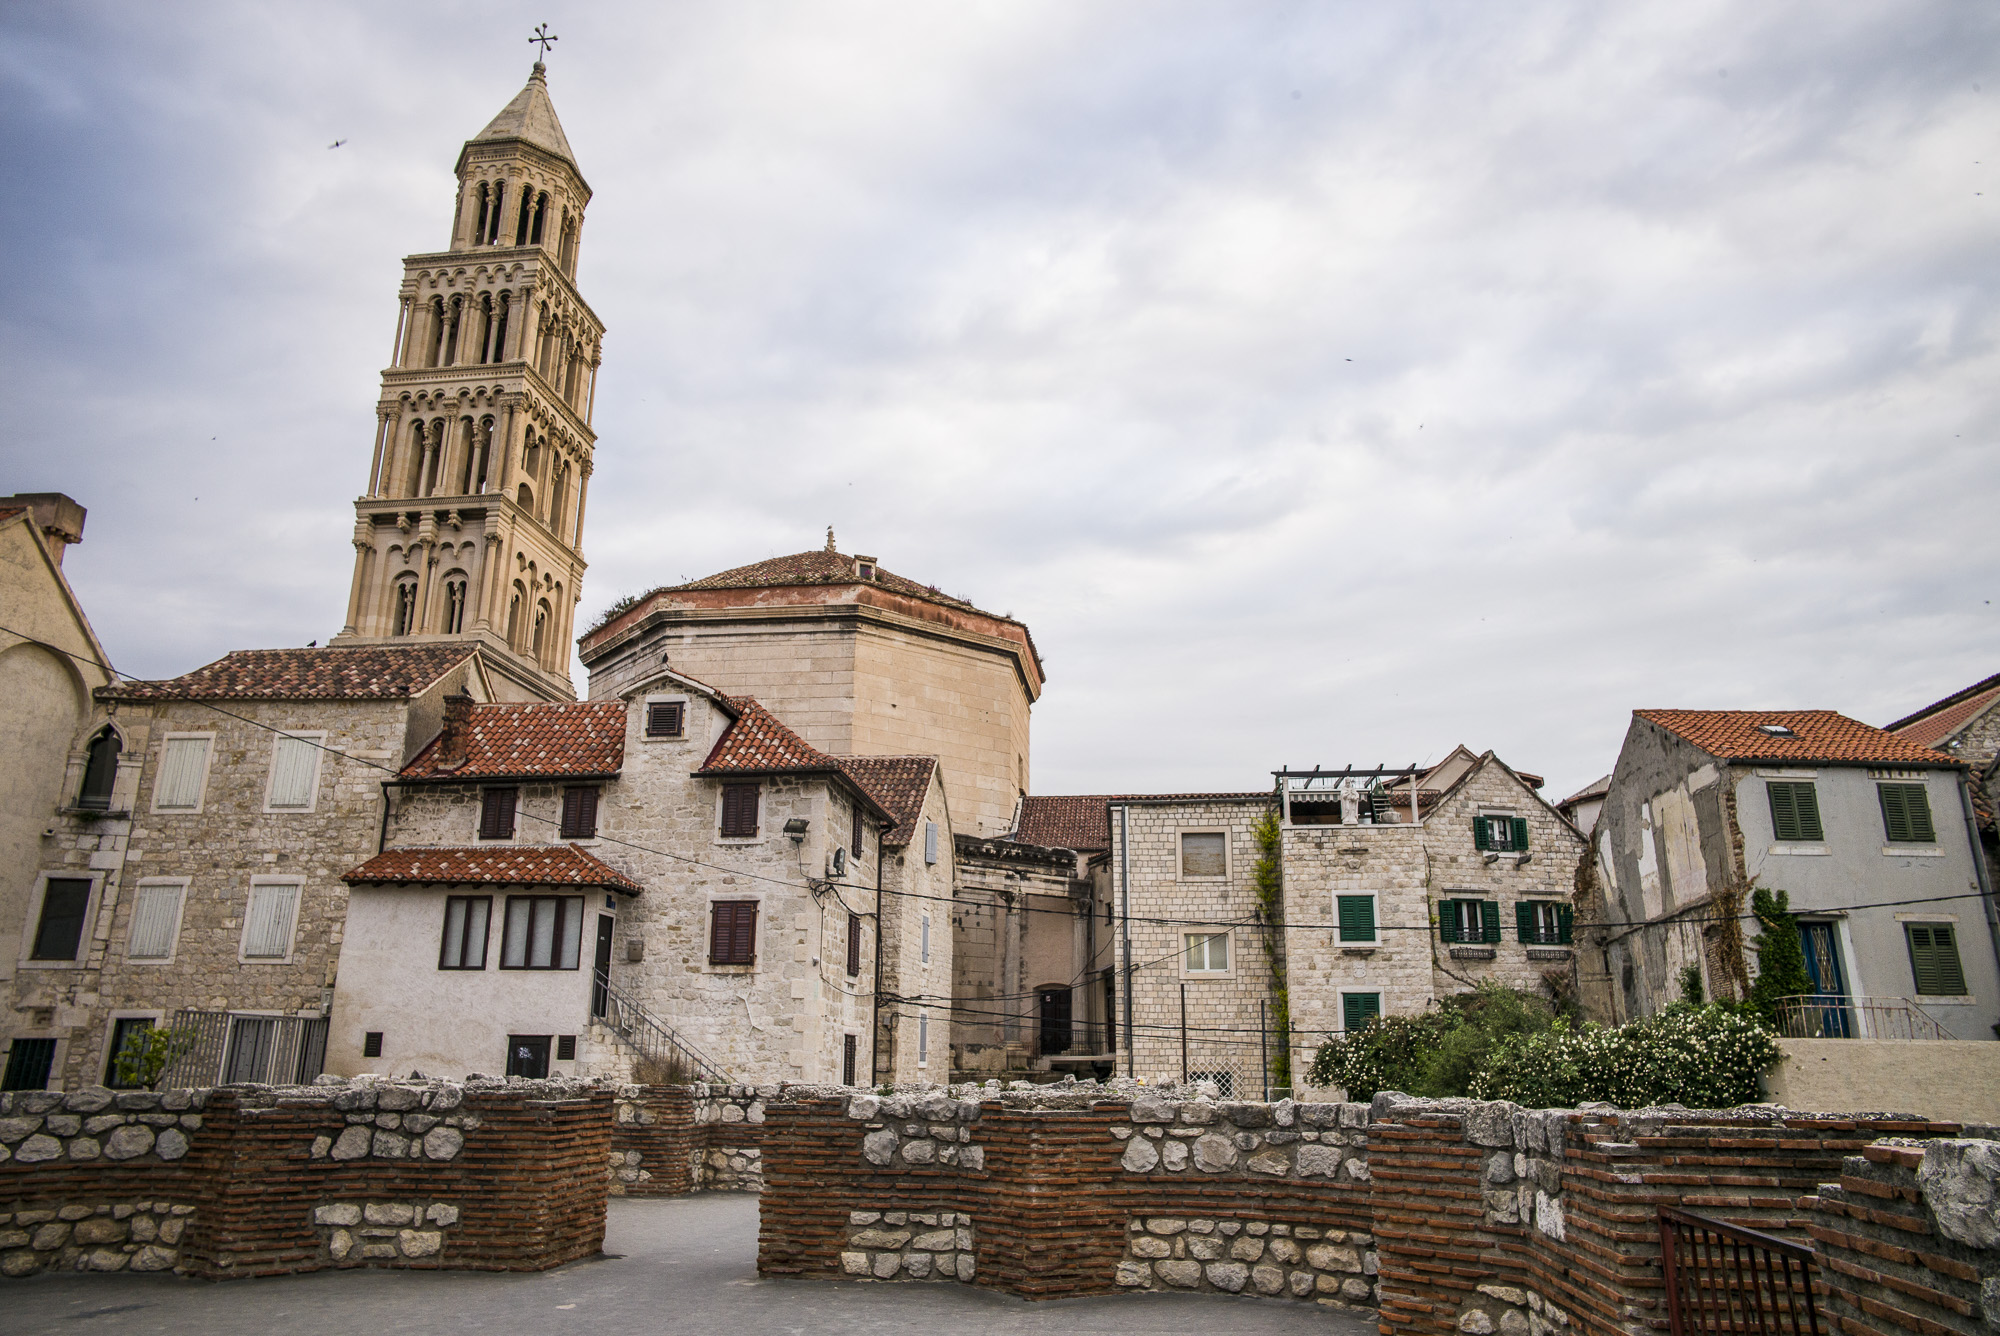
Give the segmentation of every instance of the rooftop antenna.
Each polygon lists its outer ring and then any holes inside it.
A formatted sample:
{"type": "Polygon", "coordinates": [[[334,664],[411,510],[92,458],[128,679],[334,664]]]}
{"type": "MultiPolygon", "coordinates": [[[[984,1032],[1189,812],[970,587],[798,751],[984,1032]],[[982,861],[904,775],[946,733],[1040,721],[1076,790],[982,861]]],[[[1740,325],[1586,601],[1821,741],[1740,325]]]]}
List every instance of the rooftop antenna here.
{"type": "Polygon", "coordinates": [[[538,25],[528,42],[539,45],[541,49],[535,62],[538,67],[542,66],[550,46],[559,40],[558,35],[550,34],[547,30],[548,26],[545,22],[538,25]]]}

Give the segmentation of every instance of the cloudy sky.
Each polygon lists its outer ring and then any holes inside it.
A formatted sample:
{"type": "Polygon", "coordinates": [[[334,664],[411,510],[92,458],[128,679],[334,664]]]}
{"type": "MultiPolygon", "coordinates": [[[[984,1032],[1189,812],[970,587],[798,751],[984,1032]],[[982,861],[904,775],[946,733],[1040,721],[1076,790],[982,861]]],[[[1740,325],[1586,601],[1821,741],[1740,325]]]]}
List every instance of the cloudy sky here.
{"type": "Polygon", "coordinates": [[[522,85],[533,23],[552,22],[551,92],[593,190],[579,282],[606,323],[581,625],[616,596],[819,544],[832,523],[845,549],[1029,623],[1048,663],[1033,760],[1036,791],[1261,787],[1275,765],[1434,759],[1460,740],[1546,776],[1556,797],[1608,770],[1634,706],[1829,707],[1880,723],[2000,668],[2000,67],[2000,9],[1963,0],[1821,3],[963,3],[10,4],[0,10],[0,113],[6,120],[5,490],[66,490],[91,510],[67,571],[123,671],[170,676],[237,648],[303,644],[339,629],[402,257],[446,243],[455,153],[522,85]]]}

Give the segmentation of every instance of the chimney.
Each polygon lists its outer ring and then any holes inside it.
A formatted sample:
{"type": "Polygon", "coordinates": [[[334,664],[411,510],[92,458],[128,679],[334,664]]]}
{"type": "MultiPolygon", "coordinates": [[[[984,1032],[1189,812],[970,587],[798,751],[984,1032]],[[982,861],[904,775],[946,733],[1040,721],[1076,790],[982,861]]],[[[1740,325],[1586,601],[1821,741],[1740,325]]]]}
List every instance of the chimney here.
{"type": "Polygon", "coordinates": [[[26,507],[31,511],[34,522],[48,543],[56,563],[60,568],[66,546],[81,541],[87,512],[82,506],[64,494],[52,492],[18,493],[0,500],[0,506],[15,505],[26,507]]]}
{"type": "Polygon", "coordinates": [[[443,703],[443,724],[439,746],[438,769],[454,770],[463,766],[468,759],[472,714],[474,702],[470,694],[461,689],[446,696],[443,703]]]}

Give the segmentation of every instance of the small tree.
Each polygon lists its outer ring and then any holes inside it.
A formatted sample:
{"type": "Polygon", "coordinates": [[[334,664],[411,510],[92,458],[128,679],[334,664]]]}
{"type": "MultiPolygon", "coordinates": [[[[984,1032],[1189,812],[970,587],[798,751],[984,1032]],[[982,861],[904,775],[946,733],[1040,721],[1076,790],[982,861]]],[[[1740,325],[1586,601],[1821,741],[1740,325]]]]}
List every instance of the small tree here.
{"type": "Polygon", "coordinates": [[[120,1083],[152,1090],[156,1088],[168,1070],[193,1047],[197,1036],[193,1030],[151,1026],[130,1032],[115,1057],[116,1072],[120,1083]]]}
{"type": "Polygon", "coordinates": [[[1293,1084],[1288,979],[1282,940],[1283,913],[1281,863],[1281,829],[1276,809],[1266,811],[1253,830],[1260,855],[1253,869],[1252,880],[1259,907],[1260,937],[1271,975],[1272,1027],[1276,1044],[1271,1071],[1272,1085],[1288,1091],[1293,1084]]]}
{"type": "Polygon", "coordinates": [[[1750,1006],[1770,1026],[1777,1027],[1779,998],[1813,993],[1813,981],[1806,971],[1802,943],[1796,919],[1789,911],[1788,892],[1753,888],[1752,912],[1762,929],[1753,941],[1758,961],[1758,976],[1750,990],[1750,1006]]]}

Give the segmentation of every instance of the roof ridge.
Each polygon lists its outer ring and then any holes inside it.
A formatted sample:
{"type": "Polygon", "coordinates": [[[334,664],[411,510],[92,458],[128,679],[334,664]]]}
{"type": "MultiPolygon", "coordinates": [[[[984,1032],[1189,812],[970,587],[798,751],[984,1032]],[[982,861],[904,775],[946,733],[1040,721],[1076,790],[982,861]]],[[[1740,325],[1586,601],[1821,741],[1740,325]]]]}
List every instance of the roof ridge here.
{"type": "Polygon", "coordinates": [[[1883,730],[1892,733],[1922,720],[1947,708],[1963,703],[2000,686],[2000,672],[1953,693],[1895,722],[1882,726],[1883,730]]]}

